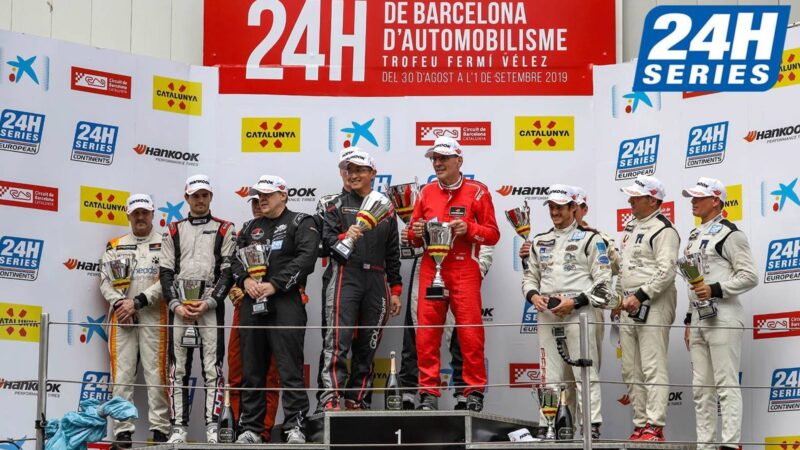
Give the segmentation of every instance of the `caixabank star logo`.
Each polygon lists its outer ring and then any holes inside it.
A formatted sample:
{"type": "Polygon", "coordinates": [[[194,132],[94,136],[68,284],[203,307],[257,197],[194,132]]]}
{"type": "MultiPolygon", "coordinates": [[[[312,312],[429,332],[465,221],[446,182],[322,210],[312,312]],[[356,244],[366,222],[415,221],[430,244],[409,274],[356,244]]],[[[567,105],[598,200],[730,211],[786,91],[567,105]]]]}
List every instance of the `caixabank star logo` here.
{"type": "Polygon", "coordinates": [[[45,55],[23,54],[15,54],[0,54],[3,59],[1,69],[0,82],[8,82],[10,86],[29,87],[37,87],[44,91],[49,90],[50,72],[50,58],[45,55]]]}
{"type": "Polygon", "coordinates": [[[691,168],[723,163],[727,144],[728,121],[695,126],[690,129],[686,155],[685,168],[691,168]]]}
{"type": "Polygon", "coordinates": [[[766,263],[764,283],[770,283],[799,280],[800,278],[800,237],[789,237],[791,238],[778,239],[774,240],[769,243],[766,263]]]}
{"type": "Polygon", "coordinates": [[[344,148],[357,147],[365,151],[391,151],[391,122],[389,117],[383,116],[367,117],[330,117],[328,122],[329,134],[329,142],[328,147],[330,152],[338,153],[344,148]]]}
{"type": "Polygon", "coordinates": [[[574,151],[575,129],[574,116],[515,116],[515,151],[574,151]]]}
{"type": "Polygon", "coordinates": [[[39,239],[33,239],[24,237],[2,236],[0,239],[0,278],[4,278],[28,281],[33,281],[37,279],[44,245],[44,241],[39,239]]]}
{"type": "Polygon", "coordinates": [[[789,215],[800,212],[800,199],[796,190],[798,181],[798,177],[777,181],[762,181],[761,186],[761,216],[789,215]]]}
{"type": "Polygon", "coordinates": [[[103,165],[110,165],[113,161],[119,129],[117,126],[83,121],[79,121],[76,126],[71,153],[71,160],[81,162],[103,165]]]}
{"type": "Polygon", "coordinates": [[[99,187],[81,186],[80,191],[80,220],[86,222],[123,226],[128,226],[128,221],[126,211],[126,200],[130,194],[129,192],[99,187]]]}
{"type": "Polygon", "coordinates": [[[84,319],[77,315],[71,308],[67,314],[67,321],[71,324],[67,326],[67,343],[71,346],[77,344],[88,344],[94,339],[107,345],[108,339],[105,326],[106,314],[101,314],[94,317],[83,313],[84,319]]]}
{"type": "Polygon", "coordinates": [[[39,152],[43,136],[45,120],[45,115],[27,111],[8,109],[4,109],[0,115],[0,150],[34,155],[39,152]]]}
{"type": "Polygon", "coordinates": [[[266,117],[264,118],[242,118],[242,152],[301,152],[301,121],[299,117],[266,117]]]}
{"type": "Polygon", "coordinates": [[[153,101],[152,105],[153,109],[163,111],[187,115],[202,116],[202,97],[203,91],[201,82],[197,82],[171,78],[154,75],[153,80],[153,101]]]}
{"type": "Polygon", "coordinates": [[[16,304],[8,303],[0,303],[0,339],[5,340],[28,342],[39,342],[40,334],[40,326],[42,307],[37,305],[16,304]]]}
{"type": "Polygon", "coordinates": [[[615,177],[615,180],[626,180],[635,178],[640,175],[651,175],[655,173],[656,169],[660,139],[660,135],[653,135],[648,136],[624,140],[620,142],[618,159],[615,177]]]}
{"type": "Polygon", "coordinates": [[[800,410],[800,367],[793,367],[791,368],[781,368],[775,369],[772,375],[768,406],[768,412],[783,412],[800,410]]]}

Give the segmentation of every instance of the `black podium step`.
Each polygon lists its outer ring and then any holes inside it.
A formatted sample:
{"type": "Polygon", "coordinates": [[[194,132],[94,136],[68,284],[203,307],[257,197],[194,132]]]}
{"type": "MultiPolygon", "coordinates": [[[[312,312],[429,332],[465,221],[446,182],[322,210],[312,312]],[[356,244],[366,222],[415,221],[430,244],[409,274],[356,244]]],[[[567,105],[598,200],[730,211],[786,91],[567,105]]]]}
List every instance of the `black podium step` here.
{"type": "MultiPolygon", "coordinates": [[[[580,450],[584,447],[582,441],[559,442],[509,442],[508,433],[524,427],[533,432],[538,427],[537,423],[490,414],[465,411],[336,411],[309,416],[306,433],[309,443],[304,445],[292,445],[292,449],[375,449],[398,448],[407,444],[409,449],[442,450],[491,449],[535,449],[580,450]]],[[[615,449],[626,450],[690,450],[691,446],[678,444],[595,441],[592,448],[607,450],[615,449]]],[[[257,445],[241,445],[177,444],[149,447],[149,450],[252,449],[288,448],[285,444],[273,443],[257,445]]],[[[280,428],[276,427],[272,437],[280,436],[280,428]]]]}
{"type": "Polygon", "coordinates": [[[350,446],[367,449],[374,448],[386,448],[392,445],[414,444],[414,449],[464,449],[468,443],[507,441],[509,432],[525,427],[534,427],[535,423],[484,413],[478,413],[463,411],[345,411],[341,412],[330,412],[310,417],[322,434],[310,433],[315,440],[341,448],[350,446]]]}

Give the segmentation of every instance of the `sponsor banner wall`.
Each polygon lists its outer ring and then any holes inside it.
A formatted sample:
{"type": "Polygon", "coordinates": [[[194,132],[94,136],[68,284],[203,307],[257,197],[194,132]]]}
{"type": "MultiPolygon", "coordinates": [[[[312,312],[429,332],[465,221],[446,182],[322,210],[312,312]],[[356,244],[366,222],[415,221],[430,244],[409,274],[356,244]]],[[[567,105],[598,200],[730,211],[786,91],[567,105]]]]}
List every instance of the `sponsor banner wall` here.
{"type": "MultiPolygon", "coordinates": [[[[743,441],[790,444],[796,425],[795,411],[800,410],[798,391],[799,358],[796,339],[800,304],[795,293],[800,271],[800,237],[796,223],[800,213],[797,184],[798,172],[797,140],[800,135],[800,124],[794,106],[798,100],[796,55],[800,44],[800,32],[788,30],[781,75],[775,87],[765,93],[673,93],[631,92],[634,64],[595,67],[594,90],[594,142],[602,148],[597,152],[596,191],[590,214],[601,229],[614,231],[611,236],[619,236],[630,215],[630,207],[619,188],[632,182],[629,178],[640,172],[657,176],[666,186],[665,214],[673,221],[682,238],[681,252],[695,223],[689,199],[681,197],[681,189],[692,186],[701,175],[719,178],[726,186],[728,195],[724,215],[747,234],[760,282],[754,291],[742,296],[745,312],[744,325],[765,327],[761,330],[744,332],[740,383],[770,388],[744,390],[743,441]]],[[[666,435],[670,439],[694,439],[695,416],[690,388],[672,388],[666,435]]],[[[625,392],[619,387],[605,386],[603,399],[604,427],[623,438],[630,426],[631,409],[613,401],[625,392]]],[[[671,331],[669,365],[671,383],[690,384],[692,380],[690,359],[683,342],[683,327],[671,331]]],[[[606,343],[601,379],[620,379],[620,360],[613,357],[612,344],[606,343]]],[[[678,276],[678,310],[675,324],[680,325],[688,306],[685,282],[678,276]]]]}
{"type": "MultiPolygon", "coordinates": [[[[14,363],[5,365],[0,377],[17,381],[0,388],[0,401],[20,414],[0,425],[0,436],[34,436],[35,383],[20,382],[36,378],[35,319],[43,311],[59,322],[80,322],[84,325],[54,325],[51,331],[51,379],[85,381],[85,385],[57,382],[48,384],[48,415],[56,418],[77,407],[80,398],[107,398],[107,305],[98,293],[98,260],[108,239],[129,231],[120,217],[120,197],[132,192],[152,193],[156,204],[155,225],[158,230],[188,214],[182,191],[186,176],[201,172],[210,174],[214,187],[213,213],[240,226],[250,215],[242,194],[263,173],[282,175],[289,185],[290,209],[313,213],[320,196],[339,191],[338,152],[344,146],[358,146],[374,155],[378,166],[375,188],[417,180],[422,184],[433,178],[433,170],[422,154],[435,136],[450,135],[464,143],[464,175],[484,182],[492,195],[502,237],[495,250],[493,266],[483,282],[484,320],[487,324],[515,323],[512,327],[486,327],[488,382],[515,387],[491,387],[487,399],[487,411],[533,420],[539,415],[533,397],[518,394],[541,378],[535,310],[526,305],[519,292],[521,266],[516,255],[521,243],[502,213],[527,201],[532,209],[532,234],[548,231],[552,223],[542,202],[551,183],[582,184],[589,196],[589,223],[615,236],[629,206],[618,188],[630,182],[631,174],[651,172],[666,182],[671,216],[684,239],[695,222],[678,191],[702,175],[717,176],[732,188],[728,214],[749,236],[762,285],[745,299],[748,323],[763,320],[774,331],[763,336],[745,333],[742,383],[775,386],[745,394],[745,440],[792,435],[791,407],[797,381],[794,336],[780,334],[781,323],[793,323],[800,308],[791,293],[797,251],[795,177],[793,104],[797,103],[797,86],[787,85],[762,94],[713,94],[690,97],[630,92],[633,66],[597,67],[593,96],[537,97],[440,96],[418,97],[338,97],[218,95],[217,69],[193,67],[4,32],[0,34],[0,111],[4,115],[0,149],[0,209],[5,220],[0,228],[0,285],[3,322],[14,331],[0,341],[2,355],[12,355],[14,363]],[[5,63],[18,58],[36,57],[23,73],[5,63]],[[785,400],[781,412],[770,412],[770,400],[785,400]]],[[[621,385],[603,387],[604,436],[624,439],[630,432],[630,408],[621,385]]],[[[694,439],[691,388],[671,389],[668,437],[683,440],[694,439]]],[[[690,384],[692,375],[679,330],[673,330],[669,363],[673,382],[690,384]]],[[[309,326],[320,325],[320,279],[325,262],[320,260],[307,285],[309,326]]],[[[612,332],[606,332],[601,379],[620,380],[618,354],[612,332]]],[[[378,373],[384,374],[388,353],[401,350],[401,330],[387,330],[378,353],[378,373]]],[[[320,333],[312,328],[307,334],[304,358],[313,384],[321,342],[320,333]]],[[[202,408],[198,403],[192,415],[192,437],[202,437],[202,408]]],[[[441,372],[446,382],[451,372],[446,349],[441,372]]],[[[405,309],[410,262],[403,263],[405,309]]],[[[140,418],[136,438],[146,439],[149,433],[140,418]]],[[[800,47],[798,33],[788,34],[794,48],[800,47]]],[[[135,399],[144,412],[145,396],[140,392],[135,399]]],[[[453,401],[445,394],[443,408],[453,401]]],[[[679,318],[687,307],[680,301],[679,318]]],[[[681,300],[686,290],[679,281],[681,300]]]]}

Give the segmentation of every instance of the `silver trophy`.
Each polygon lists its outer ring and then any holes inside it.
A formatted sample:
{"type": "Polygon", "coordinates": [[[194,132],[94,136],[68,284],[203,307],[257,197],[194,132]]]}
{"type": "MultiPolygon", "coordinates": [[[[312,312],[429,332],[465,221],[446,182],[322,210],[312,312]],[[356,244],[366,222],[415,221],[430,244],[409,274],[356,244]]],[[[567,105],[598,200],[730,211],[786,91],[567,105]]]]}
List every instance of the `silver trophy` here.
{"type": "Polygon", "coordinates": [[[541,385],[535,389],[535,391],[539,406],[540,415],[545,418],[547,425],[545,440],[555,440],[556,438],[554,423],[557,412],[559,401],[559,393],[557,389],[541,385]]]}
{"type": "MultiPolygon", "coordinates": [[[[394,209],[390,200],[382,194],[376,191],[372,191],[363,200],[359,211],[356,216],[356,225],[364,232],[374,229],[379,223],[390,217],[394,209]]],[[[354,239],[348,237],[334,244],[333,250],[343,259],[347,260],[352,252],[355,243],[354,239]]]]}
{"type": "MultiPolygon", "coordinates": [[[[704,257],[702,253],[692,253],[679,258],[676,263],[679,273],[690,285],[696,286],[704,284],[704,276],[705,270],[704,257]]],[[[693,301],[692,304],[697,312],[699,321],[717,316],[716,300],[712,298],[707,300],[702,300],[693,301]]]]}
{"type": "MultiPolygon", "coordinates": [[[[407,227],[411,220],[415,203],[419,193],[419,186],[415,178],[414,182],[387,187],[387,194],[393,205],[399,217],[407,227]]],[[[422,255],[423,249],[407,245],[400,245],[400,255],[401,259],[412,259],[422,255]]]]}
{"type": "Polygon", "coordinates": [[[424,239],[426,250],[436,263],[436,269],[435,276],[430,287],[426,289],[426,299],[446,300],[449,299],[449,291],[446,287],[443,279],[441,275],[441,266],[443,261],[451,249],[455,237],[448,223],[432,222],[427,222],[425,225],[425,234],[424,239]]]}
{"type": "MultiPolygon", "coordinates": [[[[272,248],[269,242],[264,244],[258,243],[253,243],[245,247],[237,249],[237,257],[247,271],[251,278],[260,283],[266,275],[269,264],[269,259],[272,248]]],[[[254,300],[252,314],[264,314],[268,312],[267,295],[254,300]]]]}
{"type": "Polygon", "coordinates": [[[114,288],[123,295],[127,296],[137,264],[137,260],[131,255],[117,255],[116,259],[108,261],[103,264],[103,272],[110,280],[113,288],[114,288]]]}
{"type": "MultiPolygon", "coordinates": [[[[530,209],[527,202],[525,200],[522,208],[514,208],[510,210],[506,210],[505,213],[507,219],[515,229],[516,233],[526,241],[527,241],[531,229],[530,220],[530,209]]],[[[528,268],[527,259],[522,258],[522,265],[524,269],[528,268]]]]}
{"type": "MultiPolygon", "coordinates": [[[[204,295],[206,282],[203,280],[179,279],[174,282],[174,287],[178,297],[182,304],[192,304],[201,301],[204,295]]],[[[202,345],[199,329],[196,327],[197,323],[196,320],[193,325],[187,327],[181,339],[181,346],[187,348],[198,348],[202,345]]]]}

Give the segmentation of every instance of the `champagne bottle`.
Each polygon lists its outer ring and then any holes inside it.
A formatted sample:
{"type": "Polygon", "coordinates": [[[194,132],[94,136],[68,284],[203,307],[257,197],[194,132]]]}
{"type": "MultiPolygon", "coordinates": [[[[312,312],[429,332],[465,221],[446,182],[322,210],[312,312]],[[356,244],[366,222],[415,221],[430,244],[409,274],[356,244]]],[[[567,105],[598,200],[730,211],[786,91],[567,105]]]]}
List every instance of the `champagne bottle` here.
{"type": "Polygon", "coordinates": [[[390,372],[384,392],[385,400],[385,410],[402,410],[402,398],[399,387],[399,384],[396,371],[395,353],[393,350],[390,354],[390,372]]]}
{"type": "Polygon", "coordinates": [[[555,426],[557,439],[562,440],[572,440],[574,437],[574,422],[566,400],[566,386],[561,386],[560,398],[556,415],[556,419],[555,426]]]}
{"type": "Polygon", "coordinates": [[[230,386],[226,383],[224,394],[224,406],[222,412],[219,417],[218,426],[218,443],[234,443],[237,437],[236,428],[236,420],[230,404],[230,386]]]}

